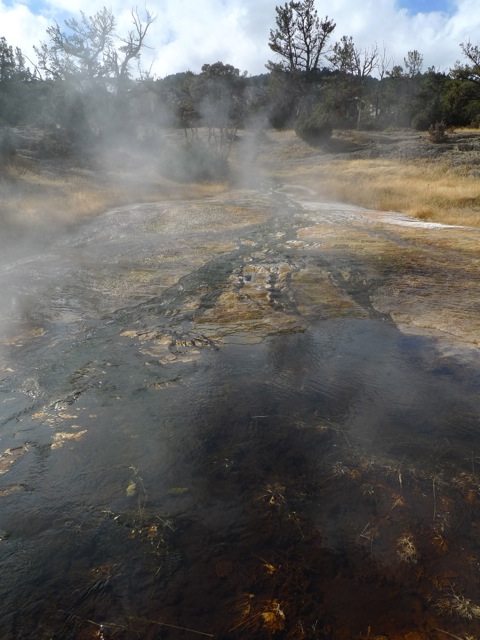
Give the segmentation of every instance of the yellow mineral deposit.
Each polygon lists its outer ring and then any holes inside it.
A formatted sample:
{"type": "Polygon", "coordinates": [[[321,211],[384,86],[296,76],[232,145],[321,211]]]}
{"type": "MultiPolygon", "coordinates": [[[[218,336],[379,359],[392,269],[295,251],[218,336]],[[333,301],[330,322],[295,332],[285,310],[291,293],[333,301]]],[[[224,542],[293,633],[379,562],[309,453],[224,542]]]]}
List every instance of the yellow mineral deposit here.
{"type": "Polygon", "coordinates": [[[295,289],[295,297],[298,310],[305,317],[315,319],[319,318],[338,317],[340,309],[342,315],[353,317],[366,317],[366,312],[341,289],[332,279],[325,269],[308,267],[292,274],[292,282],[295,289]]]}
{"type": "MultiPolygon", "coordinates": [[[[277,301],[276,297],[281,298],[287,281],[292,272],[292,267],[288,263],[272,264],[261,264],[247,264],[242,270],[229,280],[227,287],[217,299],[215,306],[207,310],[197,318],[197,326],[219,325],[216,330],[220,333],[228,334],[232,327],[237,331],[259,332],[265,334],[289,331],[301,331],[305,329],[306,325],[299,316],[294,317],[283,306],[281,300],[277,301]]],[[[263,261],[264,255],[259,254],[258,259],[263,261]]]]}
{"type": "Polygon", "coordinates": [[[21,347],[27,342],[31,340],[45,335],[45,329],[41,327],[36,327],[34,328],[30,328],[19,334],[10,337],[4,338],[2,342],[7,346],[21,347]]]}
{"type": "Polygon", "coordinates": [[[135,495],[137,488],[136,482],[132,480],[128,483],[128,484],[125,491],[127,496],[130,497],[135,495]]]}
{"type": "Polygon", "coordinates": [[[0,490],[0,497],[8,496],[9,495],[25,490],[25,485],[18,484],[14,484],[14,485],[9,486],[0,490]]]}
{"type": "Polygon", "coordinates": [[[88,430],[82,430],[73,433],[69,432],[58,432],[54,434],[53,438],[53,442],[51,445],[51,449],[57,449],[63,447],[66,442],[77,441],[83,437],[88,430]]]}
{"type": "Polygon", "coordinates": [[[44,419],[47,415],[45,411],[40,411],[33,413],[31,417],[35,420],[40,420],[44,419]]]}
{"type": "Polygon", "coordinates": [[[11,448],[6,449],[0,456],[0,474],[4,474],[8,472],[13,464],[29,450],[28,444],[24,444],[17,447],[11,448]]]}

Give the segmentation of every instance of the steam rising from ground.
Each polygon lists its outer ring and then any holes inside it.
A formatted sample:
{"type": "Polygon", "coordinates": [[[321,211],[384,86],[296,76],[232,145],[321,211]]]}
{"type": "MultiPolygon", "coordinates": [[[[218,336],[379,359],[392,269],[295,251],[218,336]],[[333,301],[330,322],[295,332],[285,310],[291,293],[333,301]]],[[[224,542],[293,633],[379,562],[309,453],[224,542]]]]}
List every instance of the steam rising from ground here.
{"type": "Polygon", "coordinates": [[[139,128],[133,137],[125,131],[97,142],[95,153],[86,158],[65,158],[63,162],[28,157],[28,151],[20,153],[18,158],[8,166],[8,175],[2,179],[0,186],[5,204],[0,241],[0,288],[2,303],[0,318],[0,349],[16,338],[14,334],[38,329],[49,317],[45,308],[46,300],[37,299],[45,288],[54,289],[56,279],[76,269],[72,261],[78,260],[78,273],[90,259],[80,251],[70,252],[62,250],[90,216],[112,208],[119,203],[164,200],[203,195],[228,186],[257,187],[262,180],[262,172],[254,164],[260,133],[248,131],[222,130],[204,127],[185,129],[139,128]]]}

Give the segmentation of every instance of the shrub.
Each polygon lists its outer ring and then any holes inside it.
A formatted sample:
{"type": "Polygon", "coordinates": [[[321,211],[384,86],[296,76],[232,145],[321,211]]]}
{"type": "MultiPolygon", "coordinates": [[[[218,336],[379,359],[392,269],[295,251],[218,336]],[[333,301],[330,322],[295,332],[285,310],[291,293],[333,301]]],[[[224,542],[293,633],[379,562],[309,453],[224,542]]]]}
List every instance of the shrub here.
{"type": "Polygon", "coordinates": [[[444,122],[437,122],[431,125],[428,130],[429,136],[430,141],[434,143],[442,143],[448,141],[448,136],[446,132],[447,127],[444,122]]]}
{"type": "Polygon", "coordinates": [[[432,120],[427,113],[418,113],[412,118],[411,125],[412,129],[419,131],[427,131],[432,121],[432,120]]]}
{"type": "Polygon", "coordinates": [[[301,111],[295,123],[295,132],[297,136],[312,146],[318,146],[325,142],[331,137],[332,131],[332,125],[330,119],[319,107],[311,111],[301,111]]]}
{"type": "Polygon", "coordinates": [[[42,138],[37,144],[37,151],[40,157],[46,158],[61,157],[66,157],[72,153],[72,145],[63,129],[59,127],[55,128],[55,129],[45,132],[42,138]]]}
{"type": "Polygon", "coordinates": [[[208,145],[204,140],[190,140],[180,147],[170,146],[162,150],[158,167],[163,175],[178,182],[202,182],[223,181],[228,175],[229,167],[227,153],[223,150],[208,145]]]}
{"type": "Polygon", "coordinates": [[[478,114],[473,115],[470,122],[469,126],[473,128],[480,128],[480,113],[476,113],[478,114]]]}
{"type": "Polygon", "coordinates": [[[276,103],[272,108],[269,114],[268,119],[270,126],[277,130],[281,130],[287,128],[292,122],[292,117],[293,105],[285,102],[283,103],[276,103]]]}

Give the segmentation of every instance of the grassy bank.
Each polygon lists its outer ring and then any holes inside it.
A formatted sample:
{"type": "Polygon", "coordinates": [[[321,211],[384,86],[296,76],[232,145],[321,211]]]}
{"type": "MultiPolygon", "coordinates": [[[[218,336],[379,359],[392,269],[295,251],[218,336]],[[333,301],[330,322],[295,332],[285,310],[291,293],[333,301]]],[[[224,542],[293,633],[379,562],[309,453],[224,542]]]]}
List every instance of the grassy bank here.
{"type": "Polygon", "coordinates": [[[320,165],[305,175],[305,184],[312,186],[315,182],[324,194],[333,199],[385,211],[400,211],[417,218],[450,224],[480,227],[480,182],[477,177],[469,176],[467,170],[453,167],[445,160],[434,162],[426,160],[405,161],[382,159],[373,160],[362,159],[358,160],[334,160],[328,166],[320,165]]]}
{"type": "Polygon", "coordinates": [[[53,224],[72,225],[116,207],[134,203],[195,198],[214,195],[225,190],[225,185],[218,183],[195,184],[191,183],[180,183],[163,177],[156,169],[151,159],[130,157],[116,164],[87,164],[73,160],[36,161],[18,156],[0,165],[0,222],[4,228],[15,227],[32,227],[53,224]]]}
{"type": "Polygon", "coordinates": [[[342,152],[332,152],[328,147],[322,150],[313,150],[294,137],[293,132],[284,132],[273,139],[278,143],[277,158],[273,171],[287,182],[295,182],[311,189],[321,196],[370,208],[387,211],[400,211],[420,219],[450,224],[480,227],[480,133],[473,131],[451,134],[447,145],[435,145],[428,142],[428,135],[409,132],[402,135],[397,132],[390,134],[382,134],[381,144],[370,134],[353,134],[347,142],[344,138],[342,152]]]}

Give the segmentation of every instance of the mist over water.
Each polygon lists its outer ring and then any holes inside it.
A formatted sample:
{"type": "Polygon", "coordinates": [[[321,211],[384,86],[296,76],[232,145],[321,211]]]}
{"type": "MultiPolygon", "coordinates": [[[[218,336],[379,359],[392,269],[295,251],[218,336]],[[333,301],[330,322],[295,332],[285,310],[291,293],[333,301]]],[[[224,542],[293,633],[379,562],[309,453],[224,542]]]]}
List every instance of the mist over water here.
{"type": "MultiPolygon", "coordinates": [[[[124,38],[110,9],[51,26],[36,53],[39,65],[30,73],[23,56],[2,38],[0,166],[0,640],[111,640],[203,638],[305,640],[408,640],[480,637],[479,436],[480,384],[477,248],[468,229],[414,222],[403,216],[322,200],[319,178],[342,157],[390,160],[438,160],[450,146],[456,164],[467,165],[478,152],[475,136],[449,134],[445,124],[475,125],[475,96],[467,89],[452,109],[452,79],[432,68],[422,74],[423,56],[417,49],[406,54],[405,70],[377,48],[359,50],[350,36],[333,43],[334,20],[318,21],[312,1],[276,7],[278,29],[270,31],[268,73],[254,77],[220,61],[160,79],[141,69],[140,60],[157,16],[132,9],[124,38]],[[416,127],[403,137],[391,127],[416,127]]],[[[468,59],[477,47],[460,45],[468,59]]],[[[475,197],[456,201],[468,210],[475,197]]]]}
{"type": "MultiPolygon", "coordinates": [[[[326,251],[298,240],[298,230],[332,218],[332,224],[358,224],[363,212],[343,205],[301,206],[282,191],[266,185],[257,191],[244,188],[204,200],[180,200],[117,208],[99,217],[3,253],[0,263],[0,289],[6,302],[1,313],[0,450],[0,624],[5,638],[146,637],[187,638],[198,632],[215,637],[270,637],[274,628],[283,637],[357,638],[371,627],[392,637],[407,637],[431,619],[456,633],[477,628],[476,617],[451,621],[452,595],[433,586],[431,575],[462,566],[455,587],[473,606],[479,595],[469,573],[476,550],[475,523],[480,369],[474,355],[468,360],[441,353],[437,339],[403,334],[385,314],[375,313],[359,294],[346,305],[345,290],[337,294],[337,308],[319,306],[333,292],[325,287],[319,304],[317,287],[328,264],[332,285],[338,264],[326,251]],[[427,577],[418,579],[420,566],[427,577]]],[[[248,151],[241,180],[244,187],[251,169],[248,151]]],[[[344,252],[342,269],[350,268],[351,255],[344,252]]]]}

